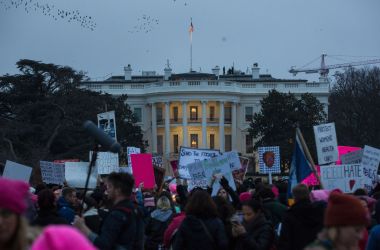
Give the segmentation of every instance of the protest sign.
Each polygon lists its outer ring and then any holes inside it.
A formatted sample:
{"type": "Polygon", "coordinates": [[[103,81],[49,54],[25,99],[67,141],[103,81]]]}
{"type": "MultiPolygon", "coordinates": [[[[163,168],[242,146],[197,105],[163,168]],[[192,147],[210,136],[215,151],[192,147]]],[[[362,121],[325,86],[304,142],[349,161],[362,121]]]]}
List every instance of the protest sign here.
{"type": "Polygon", "coordinates": [[[235,183],[236,185],[237,183],[241,184],[243,183],[246,173],[248,169],[249,163],[249,158],[243,157],[239,157],[240,165],[241,163],[241,168],[237,170],[233,170],[232,173],[235,183]]]}
{"type": "Polygon", "coordinates": [[[153,167],[152,162],[152,155],[150,154],[131,154],[131,163],[132,167],[133,175],[135,179],[135,186],[138,187],[143,181],[144,185],[144,188],[151,189],[153,189],[155,185],[155,180],[153,167]]]}
{"type": "Polygon", "coordinates": [[[229,151],[231,152],[226,152],[222,154],[226,156],[227,156],[230,166],[231,171],[233,171],[241,169],[241,163],[237,151],[229,151]]]}
{"type": "Polygon", "coordinates": [[[338,148],[335,127],[335,123],[327,123],[329,124],[325,124],[314,126],[314,132],[317,150],[318,160],[319,165],[327,164],[330,163],[334,162],[338,160],[338,148]]]}
{"type": "Polygon", "coordinates": [[[356,189],[365,187],[366,180],[367,178],[364,174],[363,167],[359,164],[351,164],[349,165],[336,165],[320,166],[321,173],[320,177],[323,184],[324,188],[328,190],[339,189],[346,193],[353,193],[356,189]]]}
{"type": "Polygon", "coordinates": [[[152,157],[153,165],[154,166],[161,168],[163,168],[163,159],[161,155],[156,155],[158,156],[154,156],[152,157]]]}
{"type": "MultiPolygon", "coordinates": [[[[86,179],[88,174],[89,162],[65,162],[65,178],[67,183],[70,187],[81,188],[85,188],[86,179]]],[[[97,179],[97,171],[95,165],[92,169],[90,176],[88,188],[94,189],[96,187],[97,179]]]]}
{"type": "Polygon", "coordinates": [[[180,153],[178,165],[178,170],[180,178],[189,179],[190,177],[187,165],[198,161],[208,160],[207,159],[221,155],[219,151],[215,150],[205,149],[197,149],[193,148],[181,147],[180,149],[180,153]]]}
{"type": "Polygon", "coordinates": [[[23,165],[18,163],[7,160],[6,163],[3,173],[3,177],[5,177],[11,179],[24,181],[28,183],[29,183],[30,176],[32,171],[32,168],[28,166],[23,165]]]}
{"type": "Polygon", "coordinates": [[[127,154],[128,162],[128,166],[131,167],[131,168],[133,172],[131,158],[131,154],[140,154],[141,151],[140,148],[132,147],[127,147],[127,154]]]}
{"type": "Polygon", "coordinates": [[[173,173],[176,173],[178,170],[178,160],[174,160],[170,161],[170,166],[172,167],[173,173]]]}
{"type": "Polygon", "coordinates": [[[64,163],[57,163],[45,161],[40,161],[40,166],[42,178],[43,182],[49,184],[55,184],[62,185],[65,179],[65,167],[64,163]]]}
{"type": "Polygon", "coordinates": [[[115,115],[115,111],[111,111],[107,112],[101,113],[97,115],[98,121],[98,128],[99,128],[116,141],[117,141],[116,130],[116,124],[115,115]]]}
{"type": "Polygon", "coordinates": [[[342,164],[357,164],[361,163],[362,158],[363,154],[363,149],[358,149],[360,150],[353,151],[349,153],[344,154],[340,156],[342,164]]]}
{"type": "Polygon", "coordinates": [[[279,146],[272,146],[270,147],[260,147],[258,148],[259,156],[259,172],[262,174],[277,173],[281,173],[280,164],[280,150],[279,146]]]}
{"type": "Polygon", "coordinates": [[[66,162],[80,162],[80,159],[61,159],[57,160],[54,160],[53,163],[63,163],[64,164],[66,162]]]}
{"type": "Polygon", "coordinates": [[[366,185],[367,190],[371,190],[378,181],[378,176],[377,174],[380,161],[380,149],[379,149],[365,145],[362,158],[361,166],[363,167],[364,175],[368,177],[366,185]]]}
{"type": "MultiPolygon", "coordinates": [[[[118,153],[104,152],[97,152],[97,158],[95,166],[97,167],[97,170],[98,174],[109,174],[113,172],[119,172],[119,160],[118,153]]],[[[90,158],[89,156],[90,162],[92,159],[92,151],[90,151],[90,158]]]]}
{"type": "Polygon", "coordinates": [[[120,166],[119,168],[119,172],[122,173],[127,173],[132,175],[132,169],[128,166],[120,166]]]}

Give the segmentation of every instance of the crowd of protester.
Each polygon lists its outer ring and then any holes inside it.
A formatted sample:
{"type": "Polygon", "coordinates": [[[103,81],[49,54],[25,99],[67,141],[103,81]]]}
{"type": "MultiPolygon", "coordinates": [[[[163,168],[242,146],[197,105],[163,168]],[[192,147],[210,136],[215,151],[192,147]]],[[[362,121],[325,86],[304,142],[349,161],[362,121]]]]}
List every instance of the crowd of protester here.
{"type": "Polygon", "coordinates": [[[380,249],[380,187],[376,187],[369,195],[365,189],[359,189],[351,194],[343,194],[339,189],[331,191],[312,188],[300,183],[291,190],[292,204],[287,200],[287,183],[283,181],[270,185],[262,182],[259,178],[255,180],[249,179],[238,185],[236,192],[224,177],[220,180],[212,179],[207,189],[196,187],[189,191],[186,181],[175,179],[174,189],[169,187],[169,181],[156,190],[148,190],[141,184],[136,189],[133,177],[126,173],[112,173],[99,181],[99,186],[84,195],[82,190],[78,190],[72,187],[41,184],[32,189],[27,183],[0,177],[0,249],[14,250],[77,249],[126,250],[133,249],[146,250],[169,249],[180,250],[184,249],[191,250],[205,249],[248,250],[331,250],[350,249],[371,250],[380,249]],[[212,196],[212,184],[219,180],[221,188],[212,196]]]}

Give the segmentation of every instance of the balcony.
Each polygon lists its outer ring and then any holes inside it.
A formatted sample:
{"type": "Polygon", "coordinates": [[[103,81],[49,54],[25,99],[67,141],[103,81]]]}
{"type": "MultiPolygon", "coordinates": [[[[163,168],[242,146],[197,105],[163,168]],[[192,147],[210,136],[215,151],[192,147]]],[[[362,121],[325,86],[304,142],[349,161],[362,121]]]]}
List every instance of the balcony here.
{"type": "MultiPolygon", "coordinates": [[[[183,119],[182,118],[172,119],[174,118],[170,119],[170,124],[173,125],[182,125],[183,121],[183,119]]],[[[207,124],[218,124],[220,119],[215,117],[210,118],[209,116],[206,120],[207,120],[207,124]]],[[[199,118],[194,119],[188,118],[187,121],[188,124],[192,124],[196,123],[197,124],[201,124],[203,119],[199,118]]],[[[165,119],[157,119],[157,125],[161,125],[161,126],[165,125],[165,119]]],[[[227,117],[225,117],[224,122],[224,124],[231,124],[232,122],[231,118],[227,117]]]]}

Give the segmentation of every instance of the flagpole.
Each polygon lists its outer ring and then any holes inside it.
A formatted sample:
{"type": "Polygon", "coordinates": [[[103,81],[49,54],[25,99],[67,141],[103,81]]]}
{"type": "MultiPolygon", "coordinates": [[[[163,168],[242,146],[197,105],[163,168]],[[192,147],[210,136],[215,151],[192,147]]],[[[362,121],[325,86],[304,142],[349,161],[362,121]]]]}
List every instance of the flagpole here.
{"type": "Polygon", "coordinates": [[[302,134],[299,128],[297,126],[296,131],[298,137],[299,137],[301,144],[302,147],[305,153],[307,158],[311,165],[311,169],[320,184],[321,189],[323,189],[323,185],[319,176],[316,170],[314,161],[313,160],[310,153],[308,148],[306,144],[302,134]]]}
{"type": "Polygon", "coordinates": [[[190,34],[190,72],[192,72],[192,35],[193,31],[192,18],[191,19],[190,34]]]}

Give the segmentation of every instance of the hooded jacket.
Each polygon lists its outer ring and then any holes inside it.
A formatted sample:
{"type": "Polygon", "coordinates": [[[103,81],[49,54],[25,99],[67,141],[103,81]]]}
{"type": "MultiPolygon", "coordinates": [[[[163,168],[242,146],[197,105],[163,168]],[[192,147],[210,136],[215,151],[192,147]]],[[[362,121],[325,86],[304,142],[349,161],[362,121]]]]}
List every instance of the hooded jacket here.
{"type": "Polygon", "coordinates": [[[160,244],[163,244],[163,241],[164,233],[166,229],[171,221],[173,216],[173,212],[171,209],[167,210],[166,210],[157,209],[152,212],[147,224],[145,232],[146,236],[146,241],[145,245],[146,249],[152,249],[156,250],[160,244]]]}

